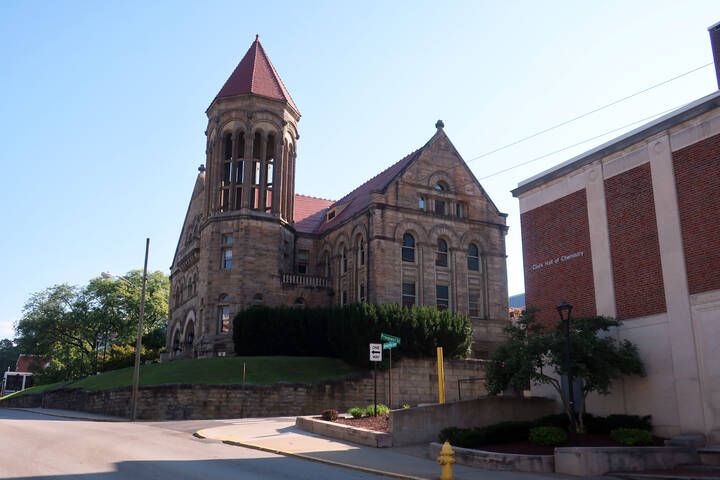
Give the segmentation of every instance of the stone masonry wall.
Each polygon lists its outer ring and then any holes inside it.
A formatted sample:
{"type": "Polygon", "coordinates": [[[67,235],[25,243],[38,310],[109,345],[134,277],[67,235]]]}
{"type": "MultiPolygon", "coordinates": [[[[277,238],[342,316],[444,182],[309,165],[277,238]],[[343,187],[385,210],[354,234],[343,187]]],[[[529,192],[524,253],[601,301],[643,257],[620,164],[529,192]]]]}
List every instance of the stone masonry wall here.
{"type": "MultiPolygon", "coordinates": [[[[281,383],[268,386],[242,385],[170,385],[141,388],[138,406],[138,419],[167,420],[254,417],[318,414],[329,408],[345,411],[352,406],[365,406],[373,402],[374,386],[372,374],[360,377],[314,385],[281,383]]],[[[42,394],[11,397],[0,404],[5,407],[39,407],[76,410],[122,417],[129,417],[130,399],[130,388],[95,391],[74,389],[49,391],[42,394]]],[[[437,402],[437,380],[436,361],[428,359],[405,359],[392,369],[393,407],[398,407],[404,402],[415,404],[437,402]]],[[[472,378],[476,380],[462,384],[462,399],[477,398],[485,394],[483,362],[471,360],[446,360],[445,365],[446,387],[446,400],[451,401],[458,399],[457,379],[472,378]]],[[[387,404],[387,372],[378,371],[378,402],[387,404]]]]}

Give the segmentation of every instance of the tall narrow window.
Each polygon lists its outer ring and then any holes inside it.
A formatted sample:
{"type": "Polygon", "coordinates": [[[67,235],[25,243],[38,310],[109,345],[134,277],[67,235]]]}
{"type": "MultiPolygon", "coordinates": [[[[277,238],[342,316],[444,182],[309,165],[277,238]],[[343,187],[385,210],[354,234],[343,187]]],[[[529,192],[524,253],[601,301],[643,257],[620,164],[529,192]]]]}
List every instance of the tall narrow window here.
{"type": "Polygon", "coordinates": [[[223,144],[223,168],[221,181],[220,200],[220,210],[224,212],[230,210],[230,188],[232,181],[232,136],[230,132],[224,135],[223,144]]]}
{"type": "Polygon", "coordinates": [[[426,197],[420,196],[418,202],[418,207],[419,209],[424,211],[426,207],[425,198],[426,197]]]}
{"type": "Polygon", "coordinates": [[[238,149],[235,163],[234,180],[235,185],[234,196],[234,209],[237,210],[242,208],[242,187],[244,180],[245,171],[243,159],[245,148],[245,139],[244,132],[240,132],[238,138],[238,149]]]}
{"type": "Polygon", "coordinates": [[[479,271],[480,267],[479,254],[479,250],[476,244],[471,243],[468,247],[467,266],[469,271],[479,271]]]}
{"type": "Polygon", "coordinates": [[[358,243],[358,266],[364,266],[365,264],[365,246],[364,239],[360,236],[358,243]]]}
{"type": "Polygon", "coordinates": [[[343,290],[341,296],[341,305],[346,305],[348,302],[347,294],[347,290],[343,290]]]}
{"type": "Polygon", "coordinates": [[[407,262],[415,262],[415,240],[411,233],[406,233],[403,235],[402,254],[402,261],[407,262]]]}
{"type": "Polygon", "coordinates": [[[266,150],[265,178],[266,182],[265,189],[266,187],[265,210],[270,212],[272,208],[273,177],[274,173],[273,171],[274,167],[275,149],[275,136],[272,134],[268,135],[266,150]]]}
{"type": "Polygon", "coordinates": [[[439,239],[437,244],[436,261],[436,266],[447,267],[448,265],[448,246],[446,241],[442,239],[439,239]]]}
{"type": "Polygon", "coordinates": [[[464,218],[465,216],[465,205],[459,202],[455,204],[455,211],[456,217],[460,218],[464,218]]]}
{"type": "Polygon", "coordinates": [[[256,132],[254,136],[253,147],[253,157],[251,177],[251,208],[256,209],[260,208],[260,178],[262,147],[262,138],[260,133],[256,132]]]}
{"type": "Polygon", "coordinates": [[[449,308],[449,285],[436,285],[436,305],[439,310],[444,310],[449,308]]]}
{"type": "Polygon", "coordinates": [[[482,297],[482,293],[480,289],[469,289],[468,293],[469,295],[469,316],[476,318],[483,318],[484,316],[482,297]]]}
{"type": "Polygon", "coordinates": [[[402,306],[409,307],[416,305],[416,286],[415,282],[403,282],[402,287],[402,306]]]}
{"type": "Polygon", "coordinates": [[[435,213],[439,215],[445,215],[446,213],[446,202],[443,200],[439,199],[435,199],[435,213]]]}
{"type": "Polygon", "coordinates": [[[230,307],[227,303],[227,295],[222,294],[219,299],[220,302],[218,306],[218,318],[217,333],[228,333],[230,330],[230,307]]]}
{"type": "Polygon", "coordinates": [[[359,301],[361,302],[365,302],[366,300],[366,296],[365,285],[362,281],[359,285],[359,301]]]}
{"type": "Polygon", "coordinates": [[[233,239],[232,235],[222,235],[222,246],[221,253],[222,251],[221,265],[222,270],[232,270],[232,251],[233,239]]]}
{"type": "Polygon", "coordinates": [[[329,255],[326,251],[323,255],[322,265],[324,277],[326,277],[326,278],[330,276],[330,266],[329,255]]]}
{"type": "Polygon", "coordinates": [[[344,244],[341,248],[341,271],[343,274],[347,273],[348,265],[348,264],[345,245],[344,247],[344,244]]]}
{"type": "Polygon", "coordinates": [[[298,250],[297,254],[296,263],[296,269],[298,274],[304,275],[308,273],[308,268],[309,250],[298,250]]]}

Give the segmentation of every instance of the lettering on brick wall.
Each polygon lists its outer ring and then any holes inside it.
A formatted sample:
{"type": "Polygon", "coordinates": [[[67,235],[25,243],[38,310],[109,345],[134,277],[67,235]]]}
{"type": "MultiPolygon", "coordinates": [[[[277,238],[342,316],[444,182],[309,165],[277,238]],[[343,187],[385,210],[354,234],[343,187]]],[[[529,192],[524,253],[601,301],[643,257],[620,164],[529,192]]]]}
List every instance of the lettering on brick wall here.
{"type": "Polygon", "coordinates": [[[576,252],[545,260],[539,263],[533,263],[529,270],[534,271],[557,264],[567,262],[584,256],[584,250],[576,252]]]}

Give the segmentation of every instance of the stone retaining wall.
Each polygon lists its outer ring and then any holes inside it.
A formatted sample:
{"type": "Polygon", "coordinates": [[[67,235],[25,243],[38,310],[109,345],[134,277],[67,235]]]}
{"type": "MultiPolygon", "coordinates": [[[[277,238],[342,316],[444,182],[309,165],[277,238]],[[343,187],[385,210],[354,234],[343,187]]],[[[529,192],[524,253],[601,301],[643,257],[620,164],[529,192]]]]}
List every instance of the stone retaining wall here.
{"type": "MultiPolygon", "coordinates": [[[[170,385],[141,388],[138,406],[138,418],[160,420],[252,417],[318,414],[329,407],[343,412],[353,406],[365,406],[373,402],[374,385],[372,376],[370,372],[364,376],[312,385],[280,383],[268,386],[170,385]]],[[[125,417],[129,416],[130,388],[96,391],[65,389],[45,392],[41,394],[14,396],[1,402],[0,407],[39,407],[76,410],[125,417]]],[[[405,402],[413,404],[437,402],[437,384],[436,361],[427,359],[405,359],[392,370],[393,405],[398,406],[405,402]]],[[[457,390],[452,388],[459,378],[484,378],[484,369],[481,362],[470,360],[450,360],[445,362],[446,388],[448,401],[457,398],[457,390]]],[[[477,381],[463,386],[463,399],[477,397],[485,393],[483,381],[477,381]]],[[[385,372],[378,372],[378,402],[388,403],[386,380],[389,375],[385,372]]]]}

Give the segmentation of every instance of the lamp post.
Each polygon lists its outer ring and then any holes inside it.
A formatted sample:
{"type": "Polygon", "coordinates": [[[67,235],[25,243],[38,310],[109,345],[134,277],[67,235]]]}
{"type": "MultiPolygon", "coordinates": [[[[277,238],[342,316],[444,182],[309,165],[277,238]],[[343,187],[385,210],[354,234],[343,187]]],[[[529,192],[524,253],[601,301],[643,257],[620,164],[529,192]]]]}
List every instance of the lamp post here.
{"type": "Polygon", "coordinates": [[[571,353],[570,326],[571,312],[573,307],[564,300],[556,307],[563,324],[565,337],[565,367],[568,385],[568,404],[571,412],[570,425],[571,434],[577,432],[576,426],[573,377],[571,369],[571,353]]]}
{"type": "MultiPolygon", "coordinates": [[[[146,243],[141,294],[137,332],[135,357],[132,384],[131,411],[130,420],[134,422],[136,420],[139,391],[139,381],[142,343],[143,325],[145,302],[147,279],[147,268],[150,238],[146,238],[146,243]]],[[[131,283],[124,277],[116,277],[108,272],[104,272],[100,275],[104,278],[119,278],[131,283]]]]}

